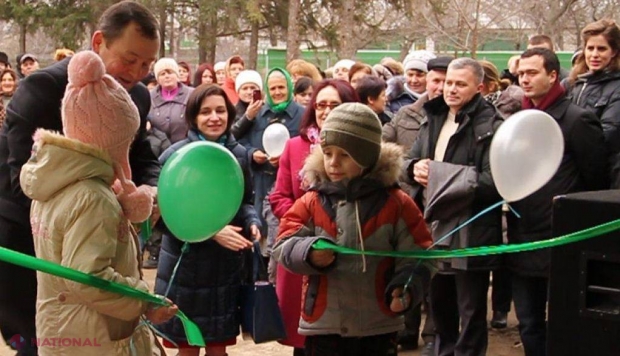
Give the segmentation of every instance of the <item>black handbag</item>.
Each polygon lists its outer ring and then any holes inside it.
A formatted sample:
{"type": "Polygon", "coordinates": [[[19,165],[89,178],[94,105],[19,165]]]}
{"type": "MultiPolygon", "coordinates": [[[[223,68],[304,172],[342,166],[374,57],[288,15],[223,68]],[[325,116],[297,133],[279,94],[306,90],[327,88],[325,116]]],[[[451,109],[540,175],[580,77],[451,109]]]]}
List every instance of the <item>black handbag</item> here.
{"type": "Polygon", "coordinates": [[[241,313],[241,328],[243,334],[251,337],[256,344],[271,341],[286,339],[286,331],[278,303],[277,297],[274,286],[267,279],[267,270],[260,250],[260,246],[258,242],[254,242],[253,255],[253,284],[244,285],[242,290],[241,313]]]}

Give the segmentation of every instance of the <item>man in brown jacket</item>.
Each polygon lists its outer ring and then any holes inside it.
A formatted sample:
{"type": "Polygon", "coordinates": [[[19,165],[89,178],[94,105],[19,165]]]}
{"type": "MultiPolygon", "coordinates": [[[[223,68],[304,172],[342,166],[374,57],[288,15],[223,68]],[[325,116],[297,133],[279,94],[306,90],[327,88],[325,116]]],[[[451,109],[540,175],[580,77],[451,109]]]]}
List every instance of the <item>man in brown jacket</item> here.
{"type": "Polygon", "coordinates": [[[426,114],[424,111],[423,106],[426,102],[433,99],[438,96],[442,95],[443,87],[444,82],[448,65],[452,61],[452,57],[443,56],[429,60],[427,65],[428,71],[426,78],[426,92],[414,103],[404,107],[396,113],[394,119],[383,127],[382,136],[383,141],[396,143],[404,147],[406,154],[409,152],[418,134],[421,124],[425,118],[426,114]]]}

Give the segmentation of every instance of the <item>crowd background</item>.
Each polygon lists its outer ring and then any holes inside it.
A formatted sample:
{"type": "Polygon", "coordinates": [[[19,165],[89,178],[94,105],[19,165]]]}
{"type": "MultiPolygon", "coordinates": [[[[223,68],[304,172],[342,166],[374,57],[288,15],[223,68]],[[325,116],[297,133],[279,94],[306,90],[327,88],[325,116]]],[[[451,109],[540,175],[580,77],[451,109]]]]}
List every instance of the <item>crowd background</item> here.
{"type": "MultiPolygon", "coordinates": [[[[170,57],[155,57],[152,65],[141,68],[140,84],[126,80],[123,72],[115,77],[142,106],[137,106],[145,135],[140,135],[141,157],[158,157],[161,165],[179,148],[192,141],[212,141],[230,149],[244,170],[246,185],[244,203],[234,221],[210,240],[201,244],[181,267],[178,288],[173,288],[171,297],[191,317],[196,317],[214,355],[224,355],[239,330],[235,303],[243,277],[243,256],[236,252],[252,247],[250,240],[260,239],[265,260],[270,266],[270,279],[275,284],[289,337],[280,343],[293,347],[293,355],[309,354],[308,346],[324,350],[326,340],[312,337],[312,317],[300,307],[310,282],[295,271],[309,271],[292,262],[299,251],[287,250],[289,241],[302,241],[289,230],[278,231],[300,210],[300,198],[317,183],[307,159],[325,140],[324,123],[335,132],[347,125],[348,116],[361,119],[360,126],[371,127],[362,140],[342,142],[334,139],[361,168],[375,168],[381,153],[403,151],[390,161],[390,173],[403,154],[402,172],[391,177],[385,187],[400,183],[407,198],[399,191],[403,206],[415,201],[409,212],[427,212],[427,223],[431,224],[429,174],[436,161],[469,168],[465,171],[440,171],[446,174],[475,174],[476,187],[456,187],[475,194],[457,201],[476,213],[499,199],[488,166],[488,146],[493,133],[512,114],[529,107],[547,112],[560,122],[566,142],[565,159],[553,179],[542,190],[514,205],[528,217],[517,221],[508,211],[497,209],[472,225],[471,231],[442,248],[471,247],[538,240],[550,237],[550,205],[555,194],[620,187],[618,100],[620,96],[620,30],[614,21],[606,19],[587,24],[580,32],[581,47],[574,49],[570,68],[561,68],[553,40],[544,34],[529,37],[526,52],[511,57],[503,69],[487,61],[424,50],[409,51],[402,61],[388,57],[375,64],[342,58],[329,68],[299,59],[289,61],[285,68],[275,67],[263,72],[246,68],[247,58],[236,54],[223,61],[192,64],[170,57]],[[274,122],[286,126],[291,137],[281,157],[268,156],[261,141],[264,130],[274,122]],[[196,279],[196,270],[210,272],[196,279]],[[384,149],[391,142],[401,148],[384,149]]],[[[401,349],[423,348],[423,355],[484,355],[487,347],[487,291],[491,282],[493,287],[491,328],[505,328],[513,297],[526,355],[544,355],[548,257],[544,252],[516,256],[506,260],[496,257],[440,262],[429,291],[413,297],[422,302],[404,312],[405,329],[396,335],[367,335],[386,345],[398,344],[401,349]]],[[[56,63],[44,68],[34,54],[24,53],[13,64],[5,53],[0,53],[2,105],[0,119],[13,114],[4,125],[2,137],[9,147],[19,124],[20,110],[27,112],[23,97],[33,100],[51,93],[35,85],[36,80],[70,63],[74,51],[62,48],[55,52],[56,63]]],[[[180,253],[179,240],[154,216],[154,232],[144,247],[147,254],[142,268],[158,268],[156,290],[167,292],[174,264],[180,253]]],[[[171,320],[160,329],[173,336],[181,355],[194,355],[198,351],[184,344],[180,326],[171,320]]],[[[109,47],[131,45],[132,22],[109,47]]],[[[111,56],[95,32],[92,49],[102,57],[111,56]]],[[[407,218],[408,225],[415,221],[416,238],[428,233],[418,216],[407,218]]],[[[148,36],[133,34],[156,50],[157,31],[148,36]]],[[[156,186],[156,173],[147,169],[142,183],[156,186]]],[[[342,192],[330,190],[327,183],[323,199],[336,199],[342,192]]],[[[363,218],[379,213],[364,205],[363,218]]],[[[378,187],[367,187],[362,184],[361,198],[378,187]]],[[[309,263],[315,272],[331,264],[309,263]]],[[[417,247],[429,247],[429,240],[415,241],[417,247]]],[[[0,326],[7,340],[12,329],[0,326]]],[[[356,204],[357,227],[363,240],[356,204]]],[[[342,338],[350,331],[343,327],[342,338]]]]}

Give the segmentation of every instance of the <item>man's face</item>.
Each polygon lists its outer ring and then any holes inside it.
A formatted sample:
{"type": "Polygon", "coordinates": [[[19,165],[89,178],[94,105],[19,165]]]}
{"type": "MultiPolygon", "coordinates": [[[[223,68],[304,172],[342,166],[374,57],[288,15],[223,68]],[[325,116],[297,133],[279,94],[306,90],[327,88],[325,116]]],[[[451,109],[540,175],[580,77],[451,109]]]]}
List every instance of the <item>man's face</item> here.
{"type": "Polygon", "coordinates": [[[482,84],[476,80],[473,70],[471,68],[467,67],[460,69],[455,69],[449,67],[446,76],[443,93],[444,99],[452,112],[456,113],[472,99],[482,88],[482,84]]]}
{"type": "Polygon", "coordinates": [[[28,76],[29,75],[36,70],[40,68],[38,62],[33,60],[33,59],[28,58],[22,62],[21,65],[21,70],[24,76],[28,76]]]}
{"type": "Polygon", "coordinates": [[[152,63],[156,60],[159,49],[159,39],[149,39],[143,36],[138,25],[132,22],[123,31],[121,36],[111,42],[106,40],[100,30],[96,31],[92,40],[92,47],[95,52],[99,54],[106,68],[106,72],[117,80],[125,89],[129,90],[135,86],[139,81],[147,75],[152,63]]]}
{"type": "Polygon", "coordinates": [[[426,79],[426,91],[428,95],[429,100],[431,100],[443,94],[443,90],[444,84],[446,77],[446,72],[441,70],[432,70],[427,73],[426,79]]]}
{"type": "Polygon", "coordinates": [[[518,69],[519,82],[523,90],[526,97],[531,99],[536,104],[540,102],[546,95],[557,80],[557,74],[554,70],[548,73],[544,67],[544,58],[538,54],[530,57],[520,59],[518,69]]]}

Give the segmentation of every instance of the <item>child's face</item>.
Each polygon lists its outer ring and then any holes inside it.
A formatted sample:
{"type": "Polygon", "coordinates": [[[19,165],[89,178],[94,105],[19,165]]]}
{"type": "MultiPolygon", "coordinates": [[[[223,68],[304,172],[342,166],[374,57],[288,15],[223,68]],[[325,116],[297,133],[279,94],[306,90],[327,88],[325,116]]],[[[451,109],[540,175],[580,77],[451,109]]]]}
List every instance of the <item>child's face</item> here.
{"type": "Polygon", "coordinates": [[[361,175],[363,168],[356,163],[346,151],[336,146],[327,146],[323,148],[324,166],[329,179],[333,182],[337,182],[345,179],[349,180],[361,175]]]}

